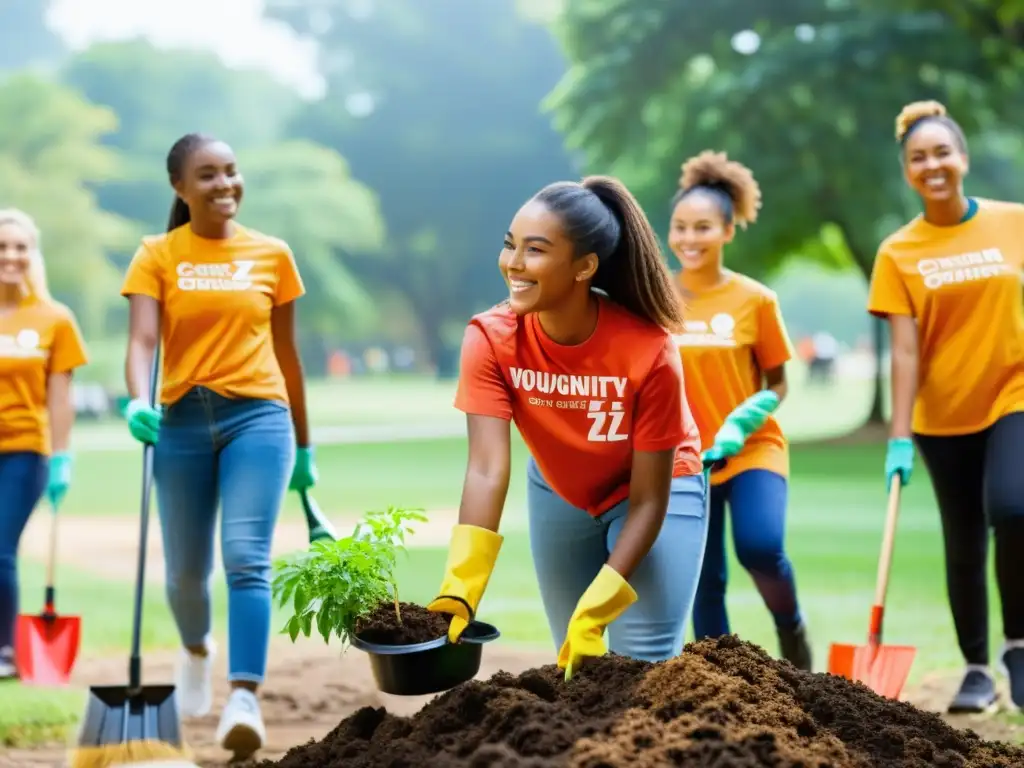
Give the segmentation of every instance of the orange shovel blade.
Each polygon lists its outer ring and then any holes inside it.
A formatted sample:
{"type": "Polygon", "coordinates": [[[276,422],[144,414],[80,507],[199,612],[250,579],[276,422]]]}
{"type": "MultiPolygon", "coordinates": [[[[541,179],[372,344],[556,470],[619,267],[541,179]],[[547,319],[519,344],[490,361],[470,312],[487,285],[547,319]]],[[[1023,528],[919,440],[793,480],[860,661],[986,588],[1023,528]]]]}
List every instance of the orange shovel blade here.
{"type": "Polygon", "coordinates": [[[916,652],[916,647],[884,645],[877,646],[833,644],[830,648],[828,672],[834,675],[845,677],[853,681],[862,683],[881,696],[897,700],[908,677],[916,652]]]}
{"type": "Polygon", "coordinates": [[[15,663],[20,681],[28,685],[59,686],[68,684],[71,672],[78,654],[81,631],[81,618],[74,616],[45,617],[38,615],[18,615],[15,628],[15,663]]]}

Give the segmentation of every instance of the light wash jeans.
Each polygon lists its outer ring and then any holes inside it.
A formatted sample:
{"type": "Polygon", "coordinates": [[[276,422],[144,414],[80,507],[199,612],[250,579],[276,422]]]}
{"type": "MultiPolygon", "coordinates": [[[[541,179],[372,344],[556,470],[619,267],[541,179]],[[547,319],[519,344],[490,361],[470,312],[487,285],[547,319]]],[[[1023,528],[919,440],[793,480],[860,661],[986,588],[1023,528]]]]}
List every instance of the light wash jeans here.
{"type": "MultiPolygon", "coordinates": [[[[680,654],[701,570],[708,526],[704,475],[673,478],[667,516],[653,547],[629,580],[639,599],[608,627],[608,648],[613,653],[651,662],[663,661],[680,654]]],[[[628,498],[597,518],[567,503],[550,488],[531,457],[527,467],[527,490],[529,531],[532,555],[544,606],[556,651],[564,643],[570,618],[580,598],[606,562],[628,514],[628,498]]]]}
{"type": "Polygon", "coordinates": [[[217,503],[221,506],[221,552],[228,588],[228,680],[261,683],[265,676],[271,621],[271,541],[292,470],[296,449],[290,410],[283,402],[247,399],[228,399],[202,387],[195,387],[165,411],[154,458],[157,498],[165,552],[167,597],[184,646],[201,646],[210,636],[212,619],[209,583],[213,569],[217,503]]]}

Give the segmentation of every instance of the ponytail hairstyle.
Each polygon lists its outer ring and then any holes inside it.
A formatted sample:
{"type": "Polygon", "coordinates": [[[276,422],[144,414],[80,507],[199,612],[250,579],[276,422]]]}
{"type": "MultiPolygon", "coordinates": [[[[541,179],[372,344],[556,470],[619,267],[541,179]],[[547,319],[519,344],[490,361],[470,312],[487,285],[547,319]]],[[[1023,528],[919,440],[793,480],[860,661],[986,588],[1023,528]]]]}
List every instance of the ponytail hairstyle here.
{"type": "Polygon", "coordinates": [[[641,207],[630,191],[616,177],[587,176],[580,182],[556,182],[544,188],[533,197],[559,217],[567,236],[575,245],[575,259],[594,253],[599,263],[591,284],[630,312],[670,331],[677,332],[682,329],[683,307],[669,271],[662,258],[658,239],[641,207]]]}
{"type": "Polygon", "coordinates": [[[44,301],[52,300],[48,285],[46,270],[40,246],[40,232],[34,220],[28,213],[16,208],[0,209],[0,226],[11,224],[18,226],[28,235],[30,240],[29,257],[29,264],[24,280],[25,288],[29,295],[44,301]]]}
{"type": "Polygon", "coordinates": [[[938,101],[930,100],[913,102],[905,105],[897,117],[895,123],[895,134],[903,152],[900,157],[905,157],[906,142],[916,129],[927,122],[934,122],[945,126],[951,133],[957,146],[964,155],[968,155],[968,145],[964,132],[958,123],[947,114],[946,107],[938,101]]]}
{"type": "MultiPolygon", "coordinates": [[[[196,149],[206,143],[215,140],[209,135],[198,133],[190,133],[181,137],[173,144],[166,157],[166,167],[170,182],[173,186],[182,178],[188,159],[196,149]]],[[[186,202],[176,194],[170,212],[167,228],[168,232],[190,222],[191,218],[190,211],[186,202]]]]}
{"type": "Polygon", "coordinates": [[[729,160],[725,152],[718,153],[706,150],[682,163],[678,190],[671,202],[672,209],[691,192],[700,191],[710,196],[719,205],[725,225],[737,224],[743,228],[755,222],[762,204],[762,194],[758,183],[749,169],[738,161],[729,160]]]}

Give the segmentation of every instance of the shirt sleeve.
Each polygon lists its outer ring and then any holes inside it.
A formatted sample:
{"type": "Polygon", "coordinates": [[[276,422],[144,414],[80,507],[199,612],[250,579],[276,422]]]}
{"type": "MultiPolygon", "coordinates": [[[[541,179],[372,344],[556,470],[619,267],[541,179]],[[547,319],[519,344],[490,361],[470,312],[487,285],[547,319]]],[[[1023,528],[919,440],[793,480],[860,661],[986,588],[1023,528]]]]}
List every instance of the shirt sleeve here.
{"type": "Polygon", "coordinates": [[[84,340],[73,315],[69,312],[61,316],[55,326],[48,365],[48,370],[50,374],[66,373],[87,363],[88,361],[84,340]]]}
{"type": "Polygon", "coordinates": [[[777,296],[773,293],[764,297],[758,307],[758,333],[754,348],[754,352],[759,368],[763,371],[774,369],[788,362],[793,356],[793,349],[791,341],[786,330],[777,296]]]}
{"type": "Polygon", "coordinates": [[[667,339],[637,395],[633,421],[633,450],[655,452],[677,447],[687,438],[685,424],[689,416],[684,386],[683,370],[680,355],[671,338],[667,339]]]}
{"type": "Polygon", "coordinates": [[[895,261],[889,253],[883,249],[878,253],[873,266],[868,299],[868,310],[871,314],[881,317],[892,315],[914,316],[913,307],[906,287],[895,261]]]}
{"type": "Polygon", "coordinates": [[[283,246],[279,260],[278,275],[274,298],[275,306],[283,305],[296,300],[305,294],[305,288],[292,251],[285,243],[283,246]]]}
{"type": "Polygon", "coordinates": [[[149,296],[159,301],[163,301],[163,289],[161,272],[158,257],[144,242],[137,250],[130,263],[121,290],[121,295],[126,297],[134,294],[149,296]]]}
{"type": "Polygon", "coordinates": [[[501,373],[500,367],[490,342],[485,333],[478,323],[470,322],[465,332],[461,349],[459,379],[454,404],[457,409],[468,414],[488,416],[510,421],[513,415],[511,394],[501,373]]]}

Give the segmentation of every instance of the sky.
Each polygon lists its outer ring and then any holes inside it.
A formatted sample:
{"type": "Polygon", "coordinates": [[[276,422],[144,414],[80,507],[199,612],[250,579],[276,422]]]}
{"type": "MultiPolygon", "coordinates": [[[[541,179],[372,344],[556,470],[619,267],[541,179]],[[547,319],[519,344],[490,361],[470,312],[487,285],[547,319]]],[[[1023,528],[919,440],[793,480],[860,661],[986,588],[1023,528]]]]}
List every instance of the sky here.
{"type": "Polygon", "coordinates": [[[312,99],[322,95],[324,84],[317,71],[315,43],[297,37],[286,25],[261,18],[263,0],[110,0],[53,0],[48,17],[50,27],[74,50],[80,50],[95,42],[127,39],[142,36],[158,47],[191,47],[212,50],[229,66],[263,69],[304,96],[312,99]]]}

